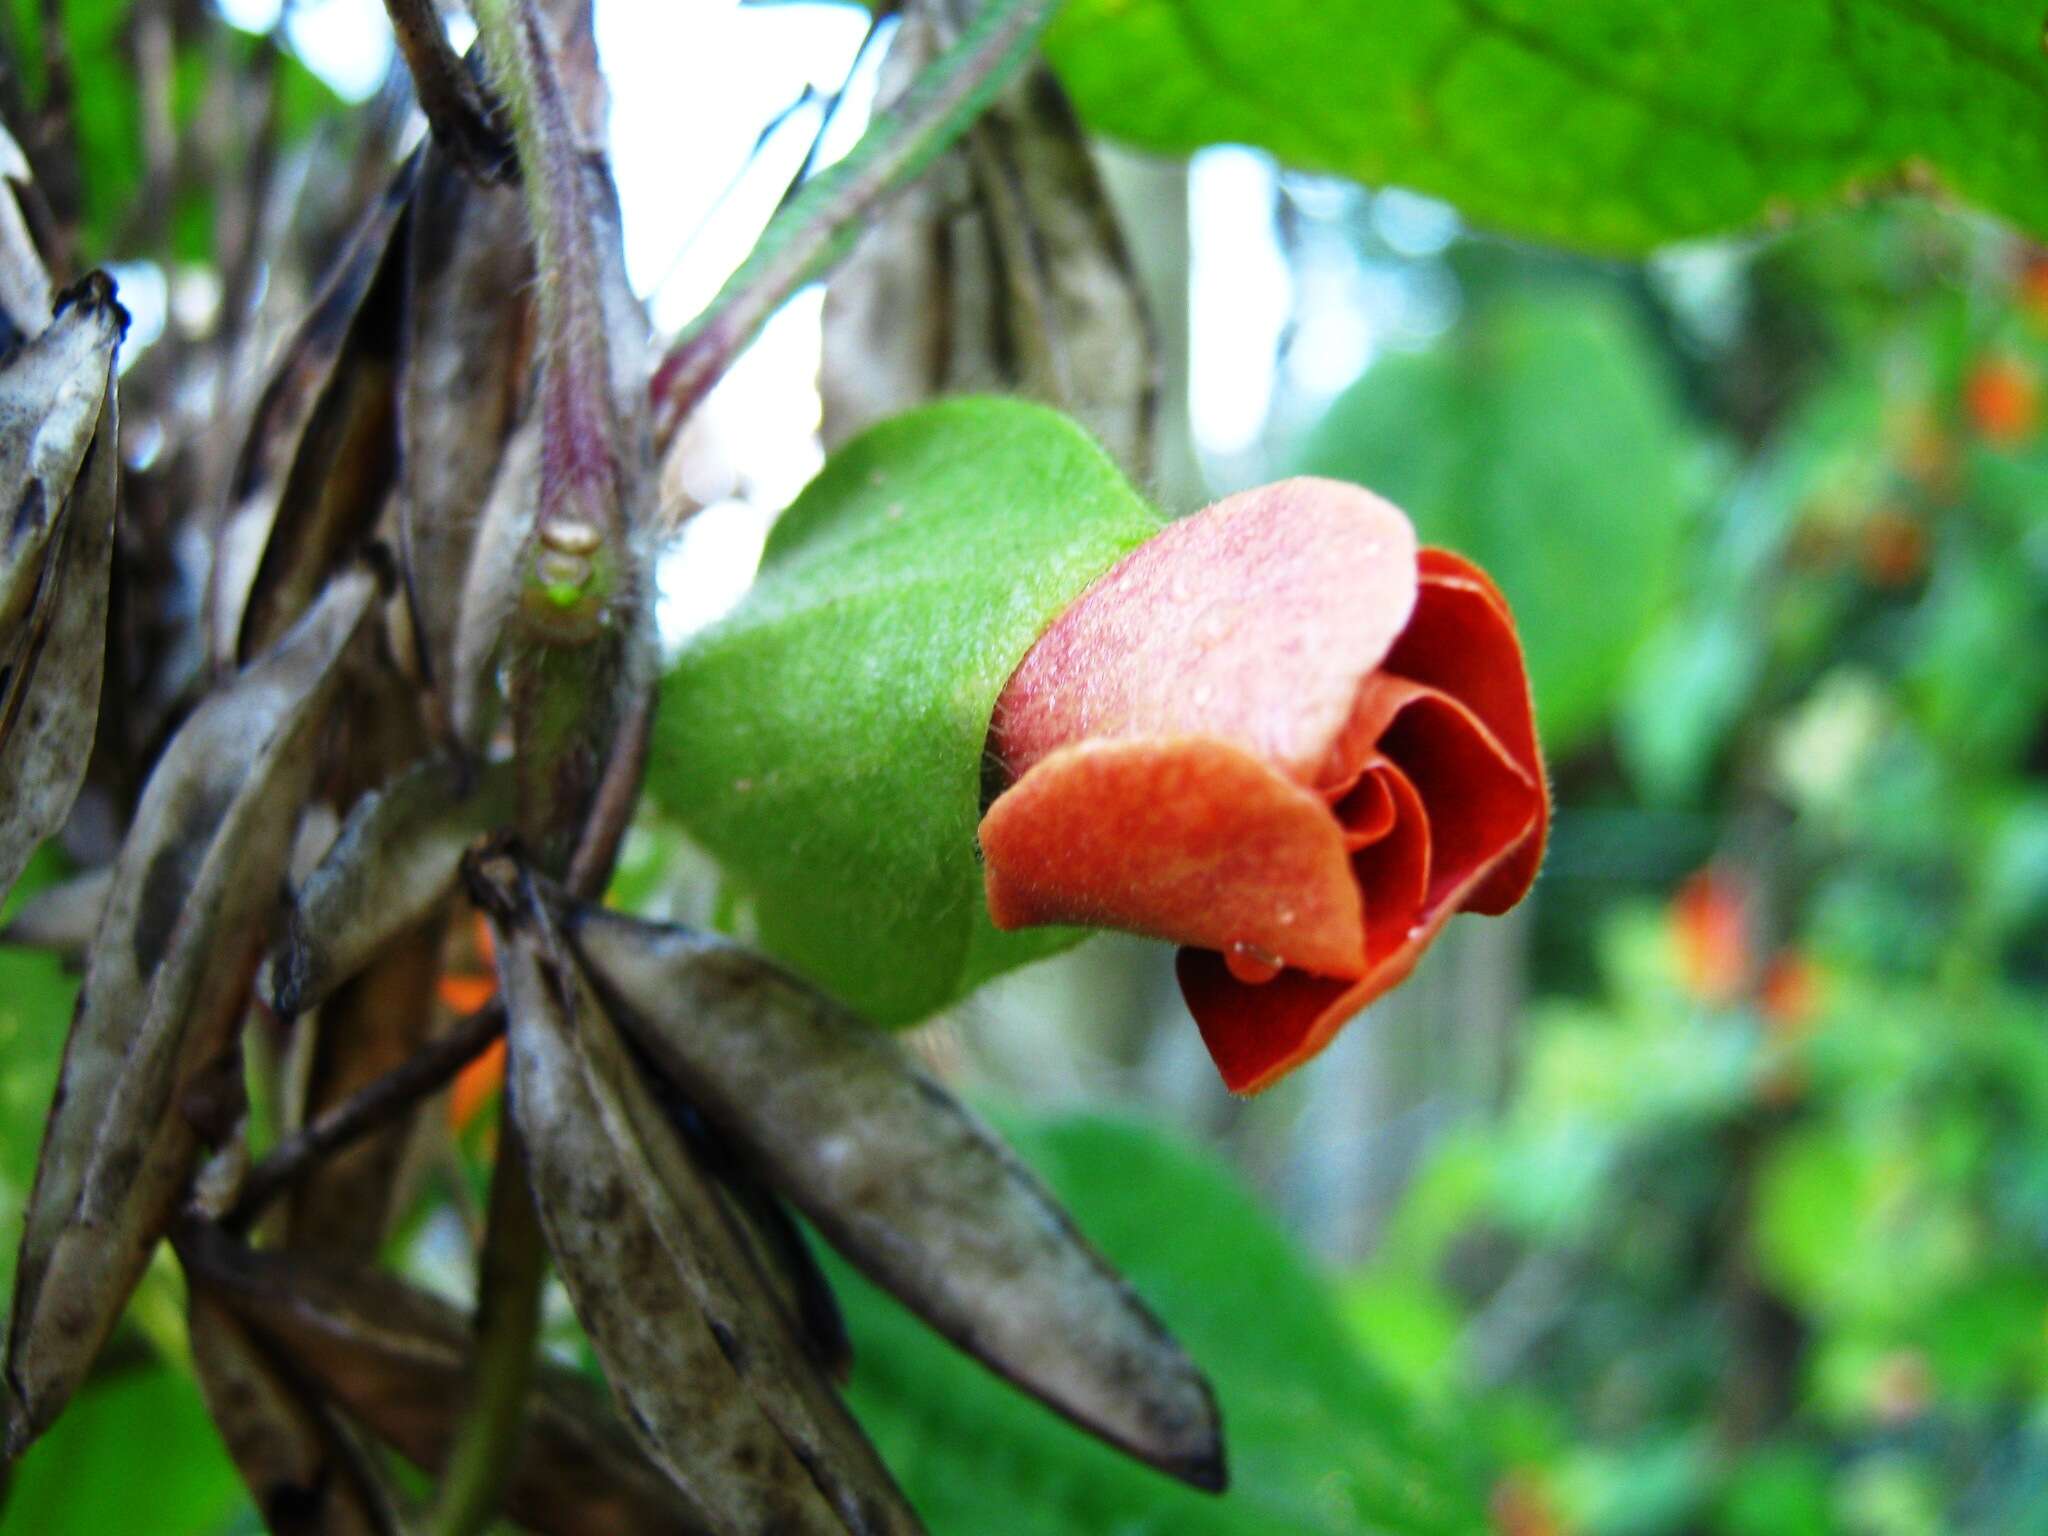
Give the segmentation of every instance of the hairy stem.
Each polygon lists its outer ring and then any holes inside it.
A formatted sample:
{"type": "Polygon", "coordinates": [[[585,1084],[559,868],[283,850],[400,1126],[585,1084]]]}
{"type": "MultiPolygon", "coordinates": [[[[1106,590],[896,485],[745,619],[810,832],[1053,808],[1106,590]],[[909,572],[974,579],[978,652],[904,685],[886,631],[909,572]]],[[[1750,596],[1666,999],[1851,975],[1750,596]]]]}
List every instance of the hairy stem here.
{"type": "Polygon", "coordinates": [[[433,1536],[477,1536],[497,1519],[518,1446],[528,1391],[532,1381],[547,1256],[514,1118],[506,1116],[494,1171],[480,1269],[470,1401],[445,1467],[431,1529],[433,1536]]]}
{"type": "MultiPolygon", "coordinates": [[[[623,633],[633,602],[622,487],[621,435],[613,398],[601,292],[602,260],[587,168],[535,0],[477,0],[478,36],[511,125],[536,260],[541,447],[539,496],[510,628],[511,711],[518,776],[517,828],[540,869],[562,875],[578,845],[615,731],[627,665],[623,633]]],[[[521,1146],[516,1099],[507,1099],[480,1267],[475,1354],[468,1406],[448,1462],[433,1526],[435,1536],[475,1536],[495,1518],[518,1449],[522,1410],[532,1376],[547,1255],[521,1146]]]]}

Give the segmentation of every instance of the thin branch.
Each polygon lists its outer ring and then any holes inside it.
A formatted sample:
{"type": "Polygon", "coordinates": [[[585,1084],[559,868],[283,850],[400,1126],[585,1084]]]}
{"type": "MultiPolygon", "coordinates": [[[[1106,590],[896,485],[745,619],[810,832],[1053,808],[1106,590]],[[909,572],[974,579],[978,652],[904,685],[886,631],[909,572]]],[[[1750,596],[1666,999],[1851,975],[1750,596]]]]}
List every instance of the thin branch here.
{"type": "Polygon", "coordinates": [[[400,49],[412,76],[417,99],[438,143],[459,166],[484,183],[503,183],[517,177],[517,163],[511,135],[496,104],[487,94],[463,58],[453,51],[433,0],[386,0],[386,8],[400,49]]]}
{"type": "Polygon", "coordinates": [[[595,900],[601,895],[616,862],[619,849],[638,803],[651,737],[651,727],[655,702],[652,691],[640,694],[631,713],[620,724],[566,876],[565,885],[580,899],[595,900]]]}
{"type": "Polygon", "coordinates": [[[504,1008],[494,1004],[463,1020],[389,1072],[367,1084],[282,1141],[250,1170],[234,1203],[219,1224],[235,1233],[247,1232],[272,1201],[316,1165],[402,1114],[419,1100],[441,1089],[504,1033],[504,1008]]]}
{"type": "Polygon", "coordinates": [[[958,137],[1025,62],[1056,9],[1058,0],[991,0],[960,39],[927,68],[894,111],[873,122],[851,154],[811,181],[777,214],[747,260],[664,358],[652,383],[657,453],[665,453],[688,417],[772,313],[798,289],[821,276],[843,255],[860,226],[883,200],[917,178],[958,137]]]}
{"type": "Polygon", "coordinates": [[[536,1353],[547,1253],[515,1119],[508,1114],[502,1125],[480,1266],[470,1395],[445,1467],[431,1526],[432,1536],[478,1536],[499,1518],[505,1488],[511,1477],[536,1353]]]}

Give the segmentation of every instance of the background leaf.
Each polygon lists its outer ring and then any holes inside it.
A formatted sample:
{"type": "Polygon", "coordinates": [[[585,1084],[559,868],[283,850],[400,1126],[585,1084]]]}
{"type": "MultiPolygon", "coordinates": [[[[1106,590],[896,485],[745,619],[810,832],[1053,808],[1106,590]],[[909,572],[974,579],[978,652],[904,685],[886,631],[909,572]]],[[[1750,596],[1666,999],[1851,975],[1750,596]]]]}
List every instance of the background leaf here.
{"type": "Polygon", "coordinates": [[[1302,469],[1364,484],[1405,508],[1425,542],[1449,546],[1482,565],[1507,594],[1524,641],[1546,750],[1553,758],[1570,750],[1602,717],[1636,647],[1664,606],[1673,579],[1685,512],[1685,438],[1671,388],[1632,311],[1615,296],[1587,289],[1501,296],[1458,344],[1384,358],[1334,403],[1302,449],[1302,469]]]}
{"type": "MultiPolygon", "coordinates": [[[[137,7],[134,0],[62,0],[58,9],[71,68],[87,250],[97,256],[132,254],[115,248],[134,217],[144,180],[143,105],[132,34],[137,7]]],[[[277,57],[278,125],[285,140],[296,143],[320,123],[338,117],[341,99],[288,50],[277,57]]],[[[220,80],[205,39],[180,37],[169,80],[173,120],[180,128],[190,125],[206,107],[220,80]]],[[[42,0],[14,0],[3,13],[7,45],[19,66],[29,99],[41,103],[46,86],[42,52],[42,0]]],[[[184,187],[172,220],[173,253],[181,260],[204,261],[214,257],[213,189],[197,178],[184,187]]],[[[223,40],[237,70],[255,69],[259,50],[273,46],[270,40],[231,28],[223,40]]]]}
{"type": "Polygon", "coordinates": [[[39,1536],[102,1536],[106,1533],[142,1529],[178,1536],[227,1531],[231,1517],[247,1504],[240,1480],[223,1450],[190,1375],[166,1366],[151,1364],[132,1367],[96,1382],[81,1394],[61,1422],[21,1465],[7,1502],[5,1528],[39,1536]]]}
{"type": "MultiPolygon", "coordinates": [[[[5,1241],[0,1241],[0,1291],[11,1294],[20,1219],[36,1169],[43,1124],[55,1085],[78,981],[55,956],[32,950],[0,946],[0,1218],[4,1218],[5,1241]]],[[[0,915],[11,915],[31,893],[55,881],[62,867],[61,855],[47,844],[32,857],[10,900],[0,908],[0,915]]]]}
{"type": "Polygon", "coordinates": [[[1549,241],[1624,252],[1828,204],[1860,186],[1936,182],[2037,232],[2048,230],[2048,83],[2039,66],[2040,9],[2021,0],[1786,0],[1768,12],[1703,0],[1646,7],[1627,0],[1548,6],[1537,0],[1297,0],[1248,6],[1232,0],[1070,0],[1048,39],[1049,54],[1089,125],[1144,148],[1178,153],[1222,141],[1262,146],[1296,167],[1404,185],[1450,200],[1475,221],[1549,241]]]}
{"type": "Polygon", "coordinates": [[[1221,1499],[1190,1491],[1103,1448],[964,1358],[833,1259],[834,1276],[856,1344],[851,1403],[936,1536],[1168,1536],[1339,1536],[1339,1532],[1468,1533],[1483,1529],[1489,1477],[1473,1446],[1445,1423],[1423,1417],[1359,1357],[1320,1277],[1229,1173],[1209,1157],[1134,1123],[1077,1115],[1002,1124],[1013,1144],[1209,1373],[1221,1401],[1232,1483],[1221,1499]]]}

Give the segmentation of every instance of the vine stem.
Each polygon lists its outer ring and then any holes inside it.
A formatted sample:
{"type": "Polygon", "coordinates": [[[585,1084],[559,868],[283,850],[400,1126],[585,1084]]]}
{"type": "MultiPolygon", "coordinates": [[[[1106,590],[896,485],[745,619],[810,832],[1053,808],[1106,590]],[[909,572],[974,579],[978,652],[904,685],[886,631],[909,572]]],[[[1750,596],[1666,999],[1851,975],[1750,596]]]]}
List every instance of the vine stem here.
{"type": "Polygon", "coordinates": [[[504,1009],[494,1005],[466,1018],[388,1072],[370,1082],[279,1143],[247,1175],[232,1207],[220,1218],[223,1228],[240,1233],[252,1226],[271,1202],[323,1159],[337,1153],[445,1085],[504,1033],[504,1009]]]}
{"type": "Polygon", "coordinates": [[[893,110],[877,118],[847,157],[809,181],[772,220],[748,258],[663,358],[651,383],[656,453],[664,455],[682,426],[766,320],[798,289],[822,276],[843,256],[864,221],[884,200],[913,181],[958,138],[1025,63],[1057,8],[1057,0],[987,0],[961,38],[928,66],[893,110]]]}
{"type": "Polygon", "coordinates": [[[534,1366],[548,1258],[515,1119],[509,1115],[503,1119],[486,1220],[486,1235],[480,1263],[470,1401],[446,1463],[432,1525],[433,1536],[476,1536],[497,1520],[516,1452],[534,1366]]]}
{"type": "Polygon", "coordinates": [[[492,101],[488,99],[465,61],[453,51],[435,0],[384,0],[395,37],[414,82],[415,95],[437,141],[453,160],[483,183],[502,182],[516,172],[513,145],[492,101]]]}
{"type": "MultiPolygon", "coordinates": [[[[476,0],[479,40],[512,133],[535,258],[542,452],[538,503],[509,632],[512,718],[519,778],[516,826],[541,868],[559,876],[573,857],[600,774],[600,738],[607,738],[622,669],[615,610],[629,584],[617,414],[614,407],[587,171],[535,0],[476,0]]],[[[507,1095],[479,1265],[474,1351],[466,1409],[449,1454],[431,1526],[434,1536],[477,1536],[496,1519],[511,1475],[534,1367],[547,1255],[523,1149],[516,1098],[507,1095]]]]}

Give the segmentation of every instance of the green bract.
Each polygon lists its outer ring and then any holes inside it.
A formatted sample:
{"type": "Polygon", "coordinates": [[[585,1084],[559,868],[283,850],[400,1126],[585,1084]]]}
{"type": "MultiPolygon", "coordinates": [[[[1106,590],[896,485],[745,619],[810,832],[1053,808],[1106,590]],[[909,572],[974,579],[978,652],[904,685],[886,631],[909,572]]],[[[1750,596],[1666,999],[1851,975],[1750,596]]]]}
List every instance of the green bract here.
{"type": "Polygon", "coordinates": [[[1010,400],[959,398],[880,424],[841,448],[775,527],[755,587],[731,617],[692,640],[663,679],[648,789],[719,862],[752,909],[762,945],[881,1024],[914,1022],[993,975],[1077,942],[1074,929],[997,934],[986,917],[975,849],[984,744],[998,692],[1038,635],[1089,583],[1159,527],[1158,517],[1082,430],[1047,408],[1010,400]]]}

